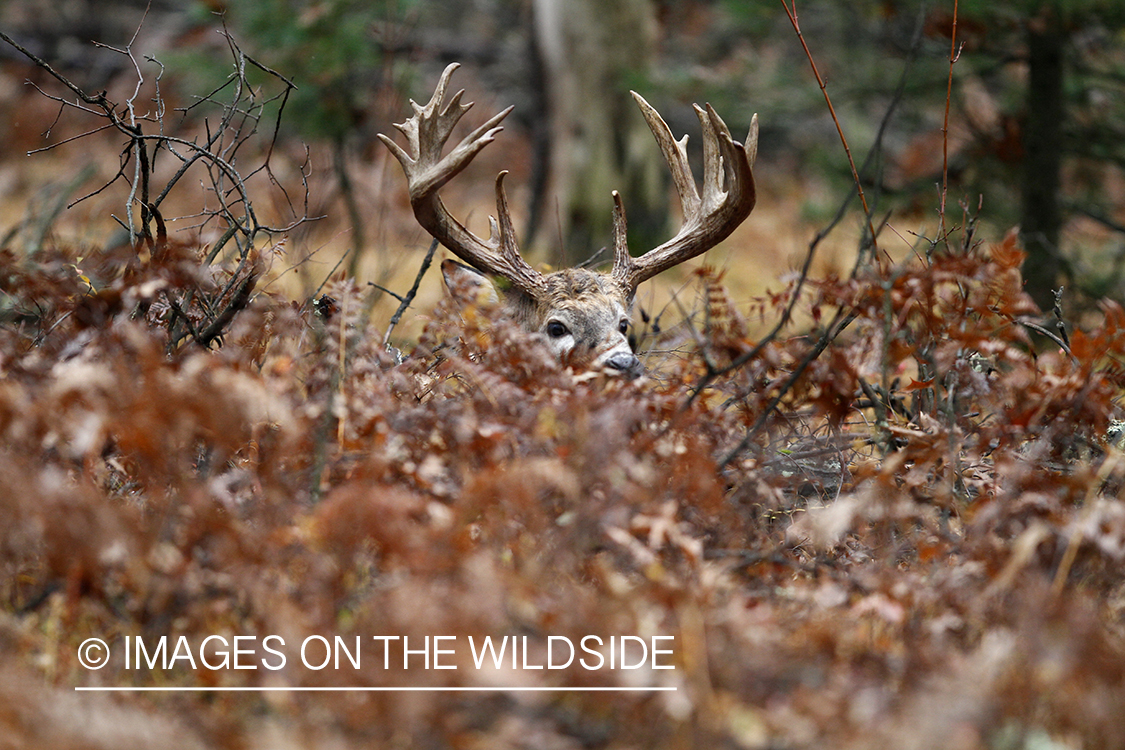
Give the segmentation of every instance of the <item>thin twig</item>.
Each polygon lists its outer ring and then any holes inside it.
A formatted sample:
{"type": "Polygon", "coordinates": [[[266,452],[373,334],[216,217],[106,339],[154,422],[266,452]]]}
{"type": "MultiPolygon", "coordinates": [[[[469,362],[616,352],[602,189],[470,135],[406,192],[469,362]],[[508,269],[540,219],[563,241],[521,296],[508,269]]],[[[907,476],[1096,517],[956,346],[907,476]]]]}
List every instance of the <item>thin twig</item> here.
{"type": "Polygon", "coordinates": [[[946,236],[946,206],[948,186],[948,144],[949,122],[954,66],[959,57],[956,37],[958,17],[958,0],[954,0],[951,34],[951,43],[949,63],[949,67],[942,133],[943,161],[939,216],[940,216],[940,236],[946,236]]]}
{"type": "Polygon", "coordinates": [[[862,205],[867,223],[873,249],[878,250],[877,239],[871,220],[871,214],[861,180],[840,122],[837,116],[825,83],[819,72],[814,59],[801,31],[798,18],[796,0],[780,0],[800,42],[812,69],[815,78],[821,90],[843,146],[862,205]]]}
{"type": "Polygon", "coordinates": [[[56,71],[50,64],[38,57],[0,30],[0,38],[23,54],[69,89],[82,101],[89,105],[96,106],[105,110],[107,115],[117,124],[119,121],[114,113],[114,109],[107,99],[104,91],[95,96],[89,96],[83,90],[56,71]]]}
{"type": "Polygon", "coordinates": [[[405,298],[404,296],[399,294],[388,288],[374,282],[369,281],[368,285],[402,302],[405,298]]]}
{"type": "Polygon", "coordinates": [[[435,238],[431,243],[410,290],[404,298],[400,298],[401,302],[391,319],[383,340],[384,348],[388,345],[392,333],[403,315],[415,298],[421,282],[431,263],[439,243],[435,238]]]}
{"type": "Polygon", "coordinates": [[[49,151],[77,140],[114,127],[113,123],[110,123],[55,142],[47,146],[27,151],[25,155],[30,156],[49,151]]]}

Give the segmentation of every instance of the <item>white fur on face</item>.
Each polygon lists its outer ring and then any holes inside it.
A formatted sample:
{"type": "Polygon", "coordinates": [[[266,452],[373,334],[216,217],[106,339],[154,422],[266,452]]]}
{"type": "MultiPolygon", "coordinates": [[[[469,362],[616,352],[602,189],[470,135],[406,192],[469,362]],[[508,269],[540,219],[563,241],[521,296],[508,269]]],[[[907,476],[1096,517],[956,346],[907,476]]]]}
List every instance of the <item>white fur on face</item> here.
{"type": "Polygon", "coordinates": [[[632,354],[627,335],[629,317],[623,305],[615,299],[604,298],[594,301],[587,300],[565,303],[550,310],[538,329],[544,336],[551,350],[563,361],[583,361],[602,368],[612,357],[632,354]]]}

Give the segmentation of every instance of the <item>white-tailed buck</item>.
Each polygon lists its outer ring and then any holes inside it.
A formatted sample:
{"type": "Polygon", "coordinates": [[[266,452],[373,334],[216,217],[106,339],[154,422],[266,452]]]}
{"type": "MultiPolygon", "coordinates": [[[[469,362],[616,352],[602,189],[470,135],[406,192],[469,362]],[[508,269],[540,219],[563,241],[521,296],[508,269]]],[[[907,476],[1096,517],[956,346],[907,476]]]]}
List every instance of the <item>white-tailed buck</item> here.
{"type": "Polygon", "coordinates": [[[509,106],[469,134],[446,157],[441,154],[453,128],[472,104],[461,104],[462,90],[443,106],[449,79],[459,64],[447,66],[429,103],[423,107],[411,101],[415,116],[396,126],[409,140],[407,151],[382,134],[378,135],[400,162],[407,178],[410,200],[416,219],[433,237],[476,271],[449,260],[442,264],[447,284],[453,287],[457,276],[482,274],[504,280],[504,302],[518,321],[530,331],[541,333],[561,360],[634,375],[642,369],[627,339],[632,302],[639,284],[667,269],[703,253],[728,236],[752,212],[756,197],[752,169],[757,147],[757,117],[753,118],[745,145],[733,140],[725,123],[708,104],[706,109],[694,106],[702,127],[704,166],[702,193],[697,186],[687,158],[687,135],[677,141],[658,112],[636,93],[632,92],[667,161],[682,204],[683,224],[675,237],[640,256],[631,258],[626,241],[626,220],[620,195],[613,191],[614,260],[608,274],[573,267],[542,275],[522,258],[510,219],[501,171],[496,180],[497,219],[490,218],[490,237],[486,240],[475,235],[448,212],[437,192],[469,163],[503,129],[497,125],[514,109],[509,106]]]}

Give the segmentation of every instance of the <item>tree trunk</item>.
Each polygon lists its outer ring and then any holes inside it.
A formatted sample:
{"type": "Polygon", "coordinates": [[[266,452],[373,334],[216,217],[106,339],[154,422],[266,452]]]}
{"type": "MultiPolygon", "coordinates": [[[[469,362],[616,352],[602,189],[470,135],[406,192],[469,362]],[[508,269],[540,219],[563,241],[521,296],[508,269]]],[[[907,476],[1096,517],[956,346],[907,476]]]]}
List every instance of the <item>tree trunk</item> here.
{"type": "Polygon", "coordinates": [[[1060,191],[1062,159],[1061,142],[1066,109],[1063,89],[1066,34],[1055,14],[1047,12],[1029,21],[1027,35],[1029,74],[1026,104],[1026,119],[1023,130],[1024,164],[1022,197],[1021,237],[1029,257],[1024,267],[1026,290],[1043,311],[1051,310],[1054,300],[1054,291],[1064,266],[1059,244],[1062,217],[1060,191]]]}
{"type": "Polygon", "coordinates": [[[543,66],[550,124],[549,184],[537,243],[551,248],[550,258],[568,266],[583,261],[602,246],[611,245],[612,190],[618,190],[625,201],[632,243],[639,245],[664,232],[668,222],[666,182],[658,150],[628,91],[630,79],[646,71],[656,45],[656,18],[652,0],[534,0],[536,38],[543,66]],[[557,248],[560,236],[564,247],[557,248]]]}

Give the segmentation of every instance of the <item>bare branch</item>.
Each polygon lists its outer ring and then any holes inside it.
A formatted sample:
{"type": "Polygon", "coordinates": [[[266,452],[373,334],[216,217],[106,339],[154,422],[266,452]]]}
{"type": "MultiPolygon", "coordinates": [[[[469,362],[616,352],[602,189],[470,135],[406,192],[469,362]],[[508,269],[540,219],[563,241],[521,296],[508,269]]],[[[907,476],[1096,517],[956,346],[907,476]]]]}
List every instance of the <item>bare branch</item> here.
{"type": "Polygon", "coordinates": [[[851,151],[827,89],[827,86],[820,74],[810,50],[803,36],[800,26],[797,11],[796,0],[780,0],[809,62],[815,78],[821,90],[843,146],[864,211],[873,248],[877,249],[877,240],[871,218],[872,214],[851,151]]]}
{"type": "Polygon", "coordinates": [[[958,0],[954,0],[951,30],[951,44],[949,62],[949,69],[942,132],[942,148],[943,162],[939,214],[941,225],[941,233],[944,234],[946,217],[946,204],[948,188],[948,141],[950,106],[952,94],[954,66],[959,56],[957,46],[958,0]]]}
{"type": "Polygon", "coordinates": [[[383,344],[385,348],[389,343],[392,332],[399,322],[402,316],[414,300],[423,278],[430,266],[439,243],[435,238],[431,243],[417,275],[411,288],[405,297],[400,297],[400,304],[391,318],[390,322],[383,339],[383,344]]]}
{"type": "Polygon", "coordinates": [[[153,251],[149,261],[156,262],[167,244],[167,224],[160,207],[188,173],[200,173],[199,186],[215,198],[197,216],[203,218],[192,230],[217,221],[224,233],[205,258],[205,264],[224,263],[218,256],[233,238],[237,248],[238,263],[220,289],[192,289],[185,295],[167,296],[169,313],[166,319],[169,352],[179,346],[185,332],[201,346],[210,346],[222,333],[236,314],[247,305],[258,276],[258,247],[262,237],[286,232],[312,218],[309,214],[309,154],[300,168],[304,208],[275,175],[271,166],[280,132],[280,120],[295,84],[287,77],[243,53],[227,30],[221,31],[232,55],[233,69],[225,82],[186,108],[174,111],[203,113],[203,137],[186,138],[169,131],[164,118],[167,111],[161,89],[165,66],[152,56],[139,57],[134,49],[145,20],[143,16],[127,45],[120,47],[97,43],[95,47],[128,57],[136,82],[123,103],[110,102],[105,92],[92,95],[0,31],[0,37],[44,70],[68,91],[63,96],[37,88],[44,97],[59,103],[59,113],[51,127],[51,133],[71,109],[102,119],[104,123],[31,152],[37,153],[58,148],[112,128],[124,135],[119,168],[105,184],[72,202],[70,206],[106,191],[123,179],[129,187],[124,198],[124,214],[109,216],[127,230],[138,251],[142,243],[153,251]],[[263,172],[274,189],[280,190],[293,216],[282,227],[263,224],[254,207],[248,180],[263,172]],[[264,121],[266,108],[278,105],[266,134],[265,156],[248,170],[237,158],[249,148],[264,121]],[[161,185],[154,184],[155,167],[163,150],[180,160],[175,173],[161,185]],[[245,77],[249,67],[264,72],[278,85],[252,87],[245,77]],[[157,67],[155,75],[145,75],[145,62],[157,67]],[[209,119],[207,108],[218,110],[218,120],[209,119]],[[142,104],[151,91],[150,106],[142,104]]]}
{"type": "Polygon", "coordinates": [[[36,64],[73,92],[78,98],[87,104],[101,108],[114,122],[118,122],[112,106],[107,100],[104,91],[92,97],[86,93],[64,76],[59,73],[48,63],[38,57],[0,30],[0,38],[36,64]]]}

